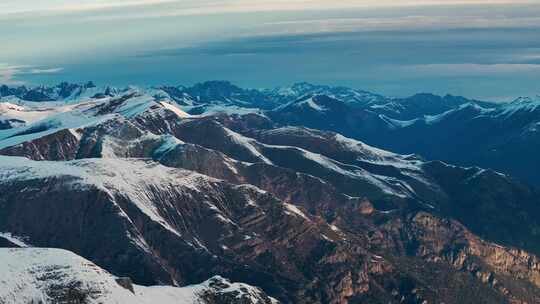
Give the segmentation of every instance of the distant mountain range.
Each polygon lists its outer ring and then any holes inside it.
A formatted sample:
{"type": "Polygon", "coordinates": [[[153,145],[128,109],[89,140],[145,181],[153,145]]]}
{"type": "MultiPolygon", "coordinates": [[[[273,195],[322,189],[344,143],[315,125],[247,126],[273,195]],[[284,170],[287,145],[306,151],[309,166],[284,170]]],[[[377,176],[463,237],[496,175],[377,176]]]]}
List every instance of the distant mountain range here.
{"type": "MultiPolygon", "coordinates": [[[[271,90],[242,89],[227,82],[207,82],[190,87],[116,88],[69,84],[32,88],[0,87],[0,249],[0,272],[10,274],[0,279],[0,303],[56,302],[81,303],[149,303],[211,304],[300,303],[540,303],[540,192],[503,170],[458,165],[414,154],[442,153],[450,157],[459,152],[463,162],[477,161],[470,156],[497,142],[500,154],[518,153],[518,147],[508,148],[521,127],[522,144],[534,145],[537,132],[531,124],[538,117],[537,100],[522,98],[506,105],[449,96],[419,95],[400,100],[353,89],[302,84],[271,90]],[[371,144],[418,150],[400,154],[370,146],[357,138],[366,138],[371,144]]],[[[529,149],[516,156],[520,162],[530,158],[531,173],[537,157],[529,149]]]]}
{"type": "MultiPolygon", "coordinates": [[[[364,91],[343,87],[334,87],[304,83],[298,83],[291,86],[273,89],[243,89],[225,81],[210,81],[189,87],[181,86],[166,86],[142,89],[148,94],[160,99],[172,100],[183,110],[193,115],[219,113],[239,114],[256,113],[264,115],[283,125],[296,125],[337,132],[382,148],[405,154],[418,154],[425,158],[441,160],[465,166],[478,166],[490,168],[511,174],[535,185],[540,185],[540,157],[537,152],[540,148],[540,97],[523,97],[508,103],[487,102],[449,95],[443,97],[430,94],[419,94],[406,98],[390,98],[364,91]]],[[[17,104],[18,100],[31,101],[60,101],[69,102],[86,98],[100,98],[117,95],[131,88],[97,87],[91,82],[81,85],[64,83],[50,87],[0,87],[0,95],[4,101],[17,104]]],[[[20,124],[24,120],[7,114],[10,109],[2,109],[0,113],[0,129],[20,124]]]]}

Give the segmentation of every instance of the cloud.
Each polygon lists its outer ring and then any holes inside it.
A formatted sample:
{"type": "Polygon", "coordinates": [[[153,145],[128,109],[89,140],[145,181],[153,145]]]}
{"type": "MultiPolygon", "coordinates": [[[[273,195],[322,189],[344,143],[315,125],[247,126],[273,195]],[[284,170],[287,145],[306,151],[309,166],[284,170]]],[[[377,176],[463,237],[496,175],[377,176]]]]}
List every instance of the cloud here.
{"type": "Polygon", "coordinates": [[[19,79],[17,79],[21,76],[30,75],[53,74],[61,72],[64,68],[44,68],[36,67],[21,65],[11,65],[3,63],[0,63],[0,84],[5,85],[22,85],[27,82],[19,79]]]}
{"type": "Polygon", "coordinates": [[[511,54],[504,57],[509,61],[513,63],[530,64],[536,64],[540,65],[540,53],[520,53],[516,54],[511,54]]]}
{"type": "Polygon", "coordinates": [[[52,74],[60,72],[64,69],[62,68],[48,68],[44,69],[34,68],[35,69],[31,69],[26,73],[31,74],[52,74]]]}
{"type": "Polygon", "coordinates": [[[498,63],[533,63],[531,62],[519,62],[514,56],[523,56],[525,49],[540,49],[540,41],[536,39],[537,29],[490,29],[474,30],[466,29],[450,29],[443,31],[432,30],[368,31],[320,32],[316,30],[312,33],[286,33],[270,35],[258,35],[227,39],[184,46],[146,50],[140,52],[138,57],[210,56],[250,54],[280,56],[285,55],[300,56],[309,55],[321,58],[340,56],[338,62],[346,61],[364,65],[397,64],[406,63],[410,64],[465,63],[491,64],[498,63]]]}
{"type": "Polygon", "coordinates": [[[20,81],[15,79],[15,77],[21,70],[25,68],[24,66],[15,66],[11,65],[3,64],[0,63],[0,84],[5,85],[19,85],[24,84],[24,81],[20,81]]]}
{"type": "Polygon", "coordinates": [[[466,63],[461,63],[457,64],[431,64],[411,65],[407,65],[399,67],[388,67],[393,70],[399,69],[405,76],[409,73],[414,76],[420,75],[424,77],[426,76],[447,77],[492,76],[505,75],[517,73],[540,73],[540,64],[520,64],[506,63],[488,64],[466,63]]]}
{"type": "Polygon", "coordinates": [[[258,33],[262,35],[291,35],[321,33],[357,32],[380,31],[442,30],[443,29],[479,29],[502,28],[517,28],[540,27],[540,17],[508,18],[504,16],[413,16],[402,16],[404,17],[381,18],[340,18],[309,20],[272,22],[262,24],[263,29],[258,33]]]}
{"type": "Polygon", "coordinates": [[[177,2],[177,0],[118,0],[114,1],[92,0],[77,0],[73,1],[61,0],[33,1],[35,0],[8,0],[0,5],[0,15],[24,14],[41,12],[39,13],[63,13],[98,10],[116,8],[122,8],[136,6],[143,6],[177,2]]]}
{"type": "Polygon", "coordinates": [[[487,92],[499,95],[519,95],[537,88],[539,53],[540,5],[539,1],[425,0],[330,1],[326,0],[184,0],[180,1],[158,0],[0,0],[0,33],[9,43],[0,49],[0,58],[9,63],[36,62],[46,67],[4,67],[0,80],[14,82],[22,79],[34,83],[60,81],[67,76],[58,66],[68,67],[70,81],[84,81],[89,79],[109,84],[150,83],[154,84],[201,81],[210,77],[231,79],[250,86],[269,86],[304,80],[366,87],[393,95],[411,94],[423,90],[481,96],[487,92]],[[4,15],[15,11],[23,12],[17,16],[4,15]],[[527,2],[532,5],[514,5],[527,2]]]}
{"type": "Polygon", "coordinates": [[[115,1],[95,0],[8,0],[0,5],[0,15],[35,14],[35,13],[58,14],[111,10],[117,10],[120,14],[102,16],[98,14],[92,16],[98,19],[102,18],[106,19],[113,18],[123,19],[128,18],[151,18],[169,16],[180,16],[203,15],[237,13],[274,12],[320,10],[351,9],[395,8],[406,7],[453,6],[538,4],[537,0],[410,0],[342,0],[338,1],[316,0],[226,0],[119,0],[115,1]],[[138,13],[124,14],[120,11],[130,7],[140,9],[138,13]]]}

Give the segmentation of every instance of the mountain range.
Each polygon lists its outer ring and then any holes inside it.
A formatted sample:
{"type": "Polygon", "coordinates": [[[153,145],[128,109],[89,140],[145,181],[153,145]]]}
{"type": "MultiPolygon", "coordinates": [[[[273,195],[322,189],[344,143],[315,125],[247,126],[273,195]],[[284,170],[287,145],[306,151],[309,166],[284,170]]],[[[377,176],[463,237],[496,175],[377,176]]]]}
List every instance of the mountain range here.
{"type": "Polygon", "coordinates": [[[0,303],[62,303],[150,303],[222,303],[540,303],[540,219],[540,193],[533,184],[539,182],[538,165],[540,98],[523,98],[503,104],[456,97],[421,94],[406,98],[390,98],[360,90],[301,83],[278,89],[243,89],[219,80],[187,87],[117,88],[63,83],[52,87],[0,87],[0,243],[1,271],[10,274],[0,280],[0,303]]]}
{"type": "MultiPolygon", "coordinates": [[[[534,185],[540,185],[540,173],[536,169],[540,164],[540,159],[536,152],[540,146],[538,129],[540,121],[540,97],[521,97],[511,102],[501,103],[482,101],[452,95],[440,96],[424,93],[405,98],[392,98],[356,89],[299,83],[290,86],[273,89],[243,89],[225,81],[211,81],[190,86],[164,86],[145,89],[148,94],[160,99],[172,100],[188,113],[196,115],[218,113],[240,114],[261,113],[280,124],[303,126],[336,132],[381,148],[404,154],[417,154],[427,159],[436,159],[464,166],[480,166],[508,173],[534,185]]],[[[56,86],[27,88],[23,86],[15,88],[0,86],[0,96],[9,102],[10,98],[29,101],[73,101],[81,98],[113,96],[130,88],[121,89],[109,87],[99,88],[91,82],[82,85],[63,83],[56,86]]],[[[10,121],[0,115],[0,129],[18,123],[17,118],[10,121]]]]}

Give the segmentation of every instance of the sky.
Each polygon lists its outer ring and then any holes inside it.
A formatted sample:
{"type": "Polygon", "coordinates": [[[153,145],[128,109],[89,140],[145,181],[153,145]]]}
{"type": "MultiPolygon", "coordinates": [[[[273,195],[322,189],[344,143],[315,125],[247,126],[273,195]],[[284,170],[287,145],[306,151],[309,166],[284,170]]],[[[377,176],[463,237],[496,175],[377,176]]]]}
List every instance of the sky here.
{"type": "Polygon", "coordinates": [[[100,85],[187,85],[206,80],[228,80],[243,87],[270,88],[305,81],[322,84],[343,85],[391,96],[406,96],[421,92],[458,95],[492,101],[510,101],[518,96],[540,95],[540,0],[339,0],[108,0],[1,0],[0,5],[0,83],[12,85],[30,85],[53,84],[63,81],[84,82],[91,80],[100,85]]]}

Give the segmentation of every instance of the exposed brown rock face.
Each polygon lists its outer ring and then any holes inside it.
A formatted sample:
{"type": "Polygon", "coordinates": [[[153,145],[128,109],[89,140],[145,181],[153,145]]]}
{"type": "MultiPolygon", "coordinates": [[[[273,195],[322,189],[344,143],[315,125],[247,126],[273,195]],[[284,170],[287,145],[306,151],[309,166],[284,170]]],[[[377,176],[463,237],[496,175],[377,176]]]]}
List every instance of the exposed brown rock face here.
{"type": "Polygon", "coordinates": [[[64,129],[54,133],[37,139],[33,141],[25,142],[18,145],[5,148],[0,151],[1,155],[22,156],[36,160],[53,160],[57,161],[75,159],[79,146],[79,136],[76,131],[72,130],[64,129]]]}
{"type": "MultiPolygon", "coordinates": [[[[66,248],[90,257],[98,264],[118,274],[128,275],[139,283],[171,283],[184,284],[197,282],[215,272],[254,283],[272,291],[281,298],[297,301],[302,297],[307,302],[325,302],[344,297],[342,288],[358,288],[366,283],[361,281],[334,286],[335,282],[318,279],[322,273],[331,270],[339,283],[348,276],[369,278],[371,270],[368,252],[343,242],[330,227],[318,219],[310,217],[291,205],[281,203],[272,196],[249,186],[235,186],[179,170],[169,172],[174,179],[158,179],[159,183],[144,180],[145,175],[152,171],[152,164],[147,164],[149,171],[137,171],[129,172],[142,177],[135,186],[138,192],[123,194],[126,190],[107,183],[104,189],[85,182],[80,176],[62,176],[33,179],[31,183],[16,178],[3,186],[11,189],[14,194],[2,196],[1,230],[27,236],[34,245],[66,248]],[[142,206],[156,208],[156,213],[149,215],[142,206]],[[140,202],[138,193],[145,196],[140,202]],[[54,227],[46,228],[52,223],[57,223],[54,227]],[[191,182],[185,185],[186,177],[191,182]],[[164,219],[156,221],[155,216],[164,219]]],[[[111,163],[88,161],[71,163],[70,167],[91,169],[96,179],[101,180],[100,175],[125,177],[124,173],[116,171],[117,166],[139,168],[143,164],[132,160],[130,164],[116,159],[117,164],[111,168],[106,167],[111,163]]],[[[53,170],[55,165],[47,162],[47,168],[53,170]]]]}
{"type": "MultiPolygon", "coordinates": [[[[95,124],[63,130],[0,150],[1,155],[24,156],[37,162],[2,156],[0,178],[0,230],[27,237],[33,246],[66,248],[83,256],[117,275],[130,277],[137,284],[161,283],[183,285],[201,282],[216,274],[262,288],[267,294],[287,303],[533,303],[540,302],[540,273],[534,229],[539,223],[530,213],[537,210],[540,195],[504,176],[477,168],[461,168],[379,150],[334,133],[302,128],[280,127],[267,118],[256,115],[183,118],[156,102],[134,116],[118,115],[95,124]],[[521,223],[500,212],[518,213],[521,223]]],[[[90,109],[96,115],[112,115],[131,99],[133,94],[90,109]]],[[[211,303],[228,303],[235,295],[222,297],[210,294],[207,299],[211,303]]]]}
{"type": "Polygon", "coordinates": [[[446,261],[461,270],[467,271],[482,281],[509,297],[513,302],[524,303],[534,303],[540,301],[539,295],[529,295],[522,297],[528,293],[513,284],[513,280],[523,280],[529,282],[532,287],[536,288],[540,287],[539,272],[539,261],[537,257],[518,249],[505,247],[484,241],[474,235],[460,224],[450,220],[442,220],[426,213],[419,213],[412,220],[412,230],[416,237],[422,245],[417,248],[417,255],[431,261],[446,261]]]}

